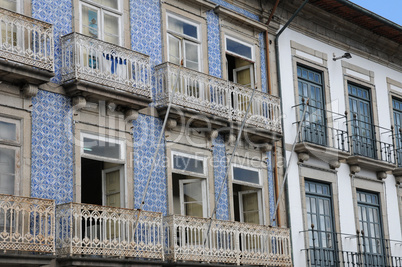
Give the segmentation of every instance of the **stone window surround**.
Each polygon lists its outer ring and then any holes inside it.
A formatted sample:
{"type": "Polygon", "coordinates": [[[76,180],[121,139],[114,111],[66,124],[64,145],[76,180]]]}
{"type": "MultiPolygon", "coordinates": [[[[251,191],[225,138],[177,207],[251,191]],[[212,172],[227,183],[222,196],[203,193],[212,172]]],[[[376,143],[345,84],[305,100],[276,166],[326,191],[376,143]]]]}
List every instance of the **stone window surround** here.
{"type": "Polygon", "coordinates": [[[222,60],[221,64],[222,72],[222,78],[228,81],[228,71],[226,55],[226,36],[233,39],[246,43],[253,47],[252,51],[254,60],[253,64],[254,80],[254,86],[261,90],[262,89],[261,70],[260,72],[261,66],[260,49],[259,44],[258,33],[254,30],[243,26],[241,27],[234,24],[233,23],[220,18],[220,24],[221,56],[222,60]]]}
{"type": "Polygon", "coordinates": [[[207,35],[207,30],[206,13],[201,11],[203,9],[197,10],[201,12],[197,13],[197,14],[185,4],[178,2],[176,7],[162,1],[161,15],[162,41],[162,62],[168,62],[168,58],[167,31],[167,18],[169,13],[180,18],[191,21],[199,25],[200,43],[200,59],[201,69],[203,73],[208,73],[208,61],[207,50],[208,52],[207,43],[208,38],[207,35]]]}
{"type": "MultiPolygon", "coordinates": [[[[260,185],[253,184],[249,184],[252,186],[261,189],[263,218],[262,225],[270,225],[270,219],[268,189],[268,173],[266,163],[264,160],[266,154],[256,149],[248,148],[242,141],[238,147],[229,170],[228,171],[228,189],[229,211],[229,217],[233,222],[235,217],[234,214],[233,189],[233,166],[238,166],[255,170],[259,170],[260,185]],[[245,163],[246,159],[248,161],[253,161],[252,166],[250,162],[245,163]],[[255,164],[259,164],[258,168],[255,164]]],[[[233,150],[233,145],[228,144],[227,160],[228,162],[232,154],[229,152],[233,150]]],[[[246,182],[242,184],[247,185],[246,182]]],[[[235,182],[237,184],[241,184],[236,182],[235,182]]]]}
{"type": "MultiPolygon", "coordinates": [[[[89,112],[83,109],[75,112],[75,122],[73,132],[75,141],[73,151],[74,149],[74,160],[75,164],[74,173],[73,202],[81,203],[81,157],[83,156],[82,152],[81,143],[82,135],[85,134],[92,136],[99,136],[113,139],[119,142],[123,142],[125,145],[125,154],[123,160],[118,160],[108,159],[107,161],[124,165],[124,178],[125,188],[124,197],[125,199],[123,207],[128,208],[134,208],[134,184],[133,179],[134,175],[133,164],[133,142],[132,135],[127,132],[131,124],[124,121],[123,116],[119,116],[118,114],[105,114],[99,115],[99,110],[96,112],[89,112]],[[118,121],[120,126],[124,124],[125,130],[121,129],[113,129],[105,127],[105,123],[109,121],[118,121]],[[103,122],[100,121],[96,126],[92,123],[94,122],[84,115],[98,115],[103,122]]],[[[102,157],[92,156],[85,156],[83,157],[102,161],[106,159],[102,157]]]]}
{"type": "Polygon", "coordinates": [[[383,237],[385,239],[389,239],[388,220],[386,200],[384,186],[385,186],[385,182],[381,180],[369,178],[367,177],[355,175],[351,175],[352,179],[352,191],[353,201],[355,220],[356,230],[361,230],[359,224],[359,216],[358,211],[357,196],[356,191],[361,190],[371,192],[379,195],[380,208],[383,237]]]}
{"type": "MultiPolygon", "coordinates": [[[[123,0],[117,0],[120,1],[120,11],[122,15],[121,26],[121,46],[126,48],[131,49],[131,36],[130,29],[131,28],[126,25],[130,25],[130,10],[129,1],[123,0]]],[[[81,18],[80,9],[80,2],[82,2],[88,4],[92,4],[90,1],[86,0],[73,0],[73,16],[72,31],[75,32],[80,32],[80,16],[81,18]]]]}
{"type": "MultiPolygon", "coordinates": [[[[333,170],[320,168],[315,168],[314,166],[310,166],[304,163],[303,166],[299,166],[299,177],[301,196],[301,201],[303,214],[303,222],[304,224],[303,229],[308,229],[312,226],[307,225],[307,213],[306,200],[305,183],[305,179],[307,179],[321,183],[325,183],[330,185],[331,191],[331,197],[334,227],[333,228],[336,233],[341,233],[340,224],[339,196],[338,189],[338,181],[337,172],[333,170]]],[[[308,234],[305,233],[304,238],[305,248],[308,248],[309,244],[308,234]]],[[[339,249],[342,250],[342,240],[339,240],[339,249]]]]}
{"type": "MultiPolygon", "coordinates": [[[[325,111],[332,111],[332,104],[330,90],[329,80],[328,61],[328,57],[326,53],[321,52],[300,44],[294,41],[290,41],[291,49],[292,61],[293,75],[294,91],[295,103],[297,106],[299,97],[298,89],[298,85],[297,68],[300,65],[322,73],[323,89],[324,95],[325,111]],[[319,60],[323,61],[320,64],[319,60]]],[[[294,111],[296,114],[296,121],[300,121],[300,115],[296,107],[294,111]]],[[[333,122],[331,120],[327,120],[328,126],[331,127],[333,122]]],[[[334,116],[329,116],[328,112],[326,112],[326,118],[330,118],[334,116]]]]}
{"type": "MultiPolygon", "coordinates": [[[[168,214],[174,214],[174,205],[169,203],[174,203],[173,198],[173,190],[168,190],[173,188],[173,173],[186,174],[196,177],[206,179],[207,211],[209,217],[210,213],[214,206],[215,193],[214,182],[213,161],[212,152],[206,150],[202,148],[192,147],[191,153],[189,153],[189,144],[172,142],[171,144],[169,141],[169,144],[166,148],[166,154],[169,158],[167,162],[172,164],[166,164],[167,176],[167,185],[168,191],[167,195],[168,199],[168,214]],[[197,158],[203,158],[205,164],[204,169],[205,174],[199,174],[191,172],[173,170],[172,163],[174,153],[181,155],[191,155],[197,158]]],[[[170,136],[174,134],[174,130],[171,130],[170,136]]]]}
{"type": "MultiPolygon", "coordinates": [[[[395,98],[401,100],[402,100],[402,82],[399,82],[387,77],[387,86],[389,103],[390,119],[391,125],[394,126],[395,124],[394,120],[393,111],[392,99],[395,98]],[[399,88],[397,89],[392,88],[393,87],[399,88]],[[397,90],[399,89],[400,87],[400,90],[397,90]]],[[[394,131],[397,131],[399,129],[394,129],[394,131]]]]}

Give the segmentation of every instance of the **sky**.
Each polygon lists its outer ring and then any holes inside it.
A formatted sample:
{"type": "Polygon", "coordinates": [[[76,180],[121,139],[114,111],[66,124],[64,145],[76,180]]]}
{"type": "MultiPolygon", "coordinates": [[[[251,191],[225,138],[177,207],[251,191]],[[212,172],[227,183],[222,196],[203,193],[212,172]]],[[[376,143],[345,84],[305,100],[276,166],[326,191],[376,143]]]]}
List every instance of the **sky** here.
{"type": "Polygon", "coordinates": [[[392,21],[397,24],[402,25],[402,0],[350,0],[350,1],[383,17],[387,19],[392,21]]]}

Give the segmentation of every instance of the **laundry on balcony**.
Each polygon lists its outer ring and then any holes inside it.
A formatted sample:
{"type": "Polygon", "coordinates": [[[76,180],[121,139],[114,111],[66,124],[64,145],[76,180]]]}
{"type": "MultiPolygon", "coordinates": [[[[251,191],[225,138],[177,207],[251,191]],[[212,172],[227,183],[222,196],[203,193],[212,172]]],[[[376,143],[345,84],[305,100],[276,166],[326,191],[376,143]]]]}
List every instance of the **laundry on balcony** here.
{"type": "Polygon", "coordinates": [[[107,71],[111,70],[110,71],[111,74],[114,74],[120,77],[120,78],[127,79],[127,59],[122,59],[122,58],[118,56],[117,57],[115,52],[113,51],[109,54],[107,54],[103,53],[103,69],[107,71]]]}

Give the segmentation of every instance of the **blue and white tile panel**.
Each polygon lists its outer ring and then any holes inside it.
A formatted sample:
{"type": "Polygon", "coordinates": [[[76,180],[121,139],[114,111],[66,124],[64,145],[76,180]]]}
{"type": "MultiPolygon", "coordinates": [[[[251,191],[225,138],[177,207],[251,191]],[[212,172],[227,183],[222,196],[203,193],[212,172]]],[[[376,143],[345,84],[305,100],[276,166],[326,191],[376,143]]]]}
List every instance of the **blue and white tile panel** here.
{"type": "MultiPolygon", "coordinates": [[[[154,156],[156,150],[159,137],[162,130],[162,121],[159,119],[154,117],[143,115],[139,115],[139,118],[133,122],[134,164],[134,206],[136,209],[140,207],[154,156]]],[[[152,172],[150,183],[146,194],[143,209],[148,211],[161,212],[165,215],[167,215],[167,180],[165,161],[165,138],[163,138],[161,142],[162,145],[157,155],[155,167],[152,172]]]]}
{"type": "MultiPolygon", "coordinates": [[[[266,154],[267,158],[267,162],[268,182],[268,190],[269,204],[270,219],[271,221],[275,214],[275,192],[274,185],[275,187],[274,175],[274,171],[273,173],[274,168],[272,164],[272,151],[268,151],[266,154]]],[[[276,226],[276,221],[272,222],[272,226],[276,226]]]]}
{"type": "Polygon", "coordinates": [[[223,136],[219,135],[213,142],[213,150],[214,172],[215,201],[217,206],[216,214],[216,218],[222,220],[229,220],[229,206],[228,187],[227,180],[225,180],[227,165],[225,145],[223,136]],[[218,200],[219,192],[223,186],[222,193],[218,200]]]}
{"type": "Polygon", "coordinates": [[[39,198],[55,199],[57,204],[71,202],[73,201],[73,171],[74,167],[73,160],[73,142],[72,119],[72,109],[70,99],[58,94],[40,90],[37,95],[32,100],[32,143],[31,192],[31,196],[39,198]]]}

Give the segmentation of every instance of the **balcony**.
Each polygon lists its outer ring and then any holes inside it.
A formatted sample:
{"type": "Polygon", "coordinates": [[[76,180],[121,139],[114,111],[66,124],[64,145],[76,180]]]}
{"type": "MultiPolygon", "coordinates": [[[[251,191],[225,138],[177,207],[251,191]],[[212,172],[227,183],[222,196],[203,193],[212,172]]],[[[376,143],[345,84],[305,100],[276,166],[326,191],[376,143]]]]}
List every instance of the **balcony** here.
{"type": "Polygon", "coordinates": [[[57,255],[61,257],[76,256],[83,256],[100,255],[111,258],[115,257],[142,258],[163,260],[164,256],[163,251],[162,213],[158,213],[102,206],[87,204],[69,203],[65,204],[57,205],[56,212],[57,235],[56,238],[56,249],[57,255]]]}
{"type": "MultiPolygon", "coordinates": [[[[164,63],[155,67],[156,93],[155,99],[156,105],[159,109],[166,107],[171,100],[172,105],[182,108],[192,115],[203,115],[212,120],[213,123],[220,123],[220,127],[227,126],[227,122],[240,124],[246,115],[247,106],[252,94],[253,90],[247,87],[192,70],[170,63],[164,63]]],[[[246,127],[268,134],[275,135],[282,135],[282,129],[280,115],[280,98],[256,90],[252,102],[250,110],[246,122],[246,127]]]]}
{"type": "Polygon", "coordinates": [[[5,195],[0,195],[0,250],[4,252],[0,257],[0,261],[8,266],[17,262],[25,266],[41,266],[45,264],[49,264],[55,252],[54,240],[55,238],[55,202],[51,200],[5,195]],[[20,258],[23,253],[27,257],[20,258]]]}
{"type": "Polygon", "coordinates": [[[313,107],[303,103],[296,106],[299,111],[300,117],[305,116],[295,123],[300,131],[297,137],[297,144],[294,150],[299,153],[307,153],[327,161],[346,159],[350,155],[347,119],[345,115],[330,111],[313,107]]]}
{"type": "Polygon", "coordinates": [[[177,215],[165,217],[164,224],[167,242],[166,254],[166,258],[173,261],[194,261],[199,262],[253,265],[286,266],[292,266],[290,237],[289,229],[270,227],[266,226],[227,221],[212,220],[210,231],[207,231],[211,221],[205,218],[199,218],[177,215]]]}
{"type": "Polygon", "coordinates": [[[0,9],[0,79],[3,81],[22,83],[28,83],[37,85],[43,83],[48,82],[54,74],[54,48],[53,25],[1,8],[0,9]]]}
{"type": "Polygon", "coordinates": [[[151,74],[150,61],[148,56],[119,46],[96,39],[76,33],[71,33],[61,38],[62,46],[62,81],[67,93],[71,96],[78,95],[97,100],[107,100],[119,104],[140,107],[146,107],[151,101],[151,74]]]}
{"type": "Polygon", "coordinates": [[[393,170],[396,166],[394,143],[381,141],[382,136],[393,138],[393,129],[389,129],[363,121],[359,120],[354,116],[354,117],[351,121],[352,132],[350,136],[350,144],[353,157],[352,156],[347,160],[348,164],[354,165],[355,164],[367,167],[366,168],[378,171],[388,171],[393,170]]]}
{"type": "Polygon", "coordinates": [[[325,231],[308,230],[310,247],[304,250],[306,254],[306,266],[311,267],[338,266],[353,267],[357,266],[374,267],[388,267],[393,266],[398,267],[402,266],[402,257],[398,256],[393,256],[391,252],[391,247],[394,247],[396,252],[402,243],[402,241],[398,241],[385,239],[371,239],[360,234],[354,235],[350,235],[325,231]],[[344,242],[350,242],[353,240],[356,244],[356,251],[346,251],[341,249],[340,240],[344,242]]]}

